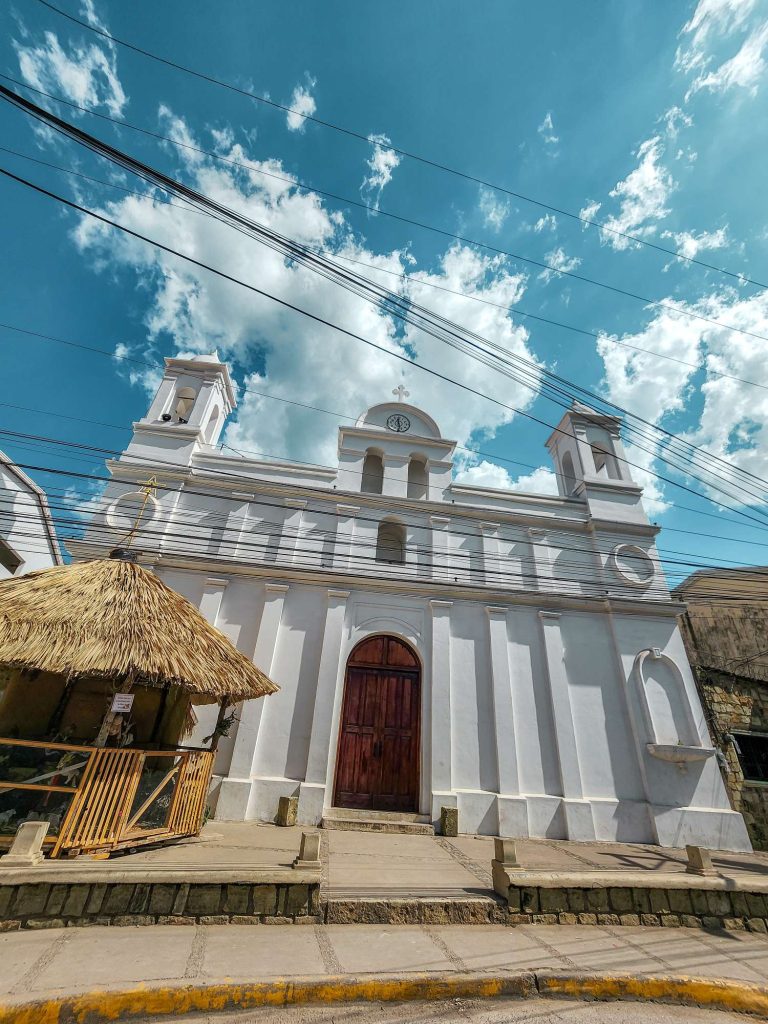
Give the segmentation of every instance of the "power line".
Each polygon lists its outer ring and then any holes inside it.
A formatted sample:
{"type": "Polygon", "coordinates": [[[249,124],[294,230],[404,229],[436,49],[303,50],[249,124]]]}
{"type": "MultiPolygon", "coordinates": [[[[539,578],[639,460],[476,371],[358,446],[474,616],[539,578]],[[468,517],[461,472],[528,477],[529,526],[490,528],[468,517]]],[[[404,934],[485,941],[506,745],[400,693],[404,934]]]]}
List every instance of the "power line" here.
{"type": "MultiPolygon", "coordinates": [[[[130,431],[129,427],[53,412],[47,409],[39,409],[0,401],[0,406],[55,418],[60,418],[100,426],[105,426],[124,432],[130,431]]],[[[242,389],[248,393],[253,393],[270,400],[297,406],[339,419],[346,419],[354,423],[358,417],[262,392],[242,389]]],[[[0,323],[0,328],[10,329],[37,338],[82,348],[87,351],[113,358],[112,352],[76,343],[16,326],[0,323]]],[[[267,459],[273,459],[316,467],[337,470],[339,466],[317,463],[309,464],[282,454],[269,453],[243,448],[234,448],[222,443],[220,448],[227,448],[241,455],[254,455],[267,459]]],[[[698,532],[664,525],[664,533],[674,532],[737,543],[759,546],[768,546],[766,542],[698,532]]],[[[675,503],[675,509],[736,524],[746,529],[762,529],[762,527],[746,525],[718,514],[675,503]]],[[[525,468],[538,469],[542,467],[519,462],[494,453],[490,453],[456,444],[457,448],[472,454],[482,456],[525,468]]],[[[127,358],[123,360],[155,369],[159,365],[145,360],[127,358]]],[[[344,471],[363,476],[362,472],[348,469],[344,471]]],[[[475,485],[457,483],[461,487],[475,485]]],[[[526,493],[515,491],[511,493],[526,493]]]]}
{"type": "MultiPolygon", "coordinates": [[[[417,285],[460,297],[552,326],[564,329],[599,341],[698,370],[702,365],[628,343],[600,332],[593,331],[524,310],[516,306],[499,303],[481,296],[421,279],[416,279],[417,285]]],[[[179,204],[160,200],[153,194],[139,191],[111,182],[5,147],[0,147],[0,151],[81,179],[134,196],[163,204],[184,212],[216,219],[209,213],[186,204],[179,204]]],[[[408,282],[415,281],[409,275],[375,265],[340,252],[304,244],[305,250],[373,270],[379,274],[383,274],[408,282]]],[[[731,380],[768,391],[768,385],[753,381],[707,367],[708,376],[731,380]]]]}
{"type": "MultiPolygon", "coordinates": [[[[683,254],[648,240],[611,227],[604,223],[542,201],[429,158],[382,141],[380,137],[376,143],[381,149],[446,172],[476,184],[537,206],[541,208],[598,229],[602,232],[616,236],[685,261],[753,285],[765,290],[768,286],[747,276],[683,254]]],[[[77,18],[46,0],[37,0],[44,6],[85,29],[157,62],[270,107],[292,114],[370,145],[370,136],[301,111],[189,67],[163,57],[77,18]]]]}
{"type": "MultiPolygon", "coordinates": [[[[552,425],[529,413],[509,405],[416,361],[401,353],[389,349],[298,306],[200,261],[128,228],[108,218],[29,181],[1,167],[1,174],[39,193],[81,212],[190,263],[230,282],[241,286],[336,331],[444,381],[530,420],[553,429],[552,425]]],[[[699,496],[694,489],[643,467],[638,468],[675,487],[699,496]]],[[[763,525],[763,520],[719,501],[720,505],[745,518],[763,525]]],[[[636,465],[628,460],[622,459],[628,465],[636,465]]],[[[556,431],[565,433],[561,428],[555,427],[556,431]]]]}
{"type": "MultiPolygon", "coordinates": [[[[129,128],[169,143],[175,146],[205,155],[216,161],[247,169],[252,172],[284,182],[295,188],[314,193],[426,230],[526,263],[559,276],[564,276],[605,289],[654,307],[666,310],[680,316],[699,320],[714,326],[761,340],[768,341],[767,337],[661,301],[652,299],[608,283],[548,264],[430,224],[410,218],[311,186],[292,178],[268,172],[250,163],[234,160],[221,155],[134,125],[129,122],[115,118],[33,87],[1,73],[0,77],[24,89],[125,128],[129,128]]],[[[34,106],[16,93],[0,85],[0,96],[21,107],[34,106]]],[[[49,117],[56,116],[43,111],[49,117]]]]}
{"type": "MultiPolygon", "coordinates": [[[[306,260],[307,249],[274,231],[226,208],[147,165],[140,162],[39,107],[0,87],[12,102],[28,113],[95,152],[168,191],[180,194],[186,200],[207,207],[206,212],[214,210],[214,216],[230,226],[249,234],[255,231],[259,240],[317,272],[359,295],[361,287],[374,290],[376,303],[388,303],[387,312],[407,321],[444,342],[460,348],[467,341],[449,329],[449,337],[435,333],[435,325],[428,318],[437,318],[439,330],[445,331],[447,327],[462,331],[461,327],[410,301],[407,307],[401,298],[363,278],[339,274],[338,264],[327,261],[318,263],[306,260]],[[415,308],[421,315],[415,322],[412,313],[415,308]],[[425,325],[423,313],[428,319],[425,325]]],[[[533,382],[505,369],[500,370],[537,393],[543,393],[539,377],[543,375],[564,383],[561,378],[518,356],[511,356],[507,351],[464,328],[464,334],[469,334],[503,354],[502,362],[509,366],[511,359],[532,367],[537,376],[533,382]]],[[[692,451],[699,451],[693,445],[680,439],[665,429],[634,416],[638,420],[669,439],[670,444],[683,444],[692,451]]],[[[702,450],[707,457],[726,466],[728,470],[764,483],[755,474],[733,466],[724,459],[702,450]]],[[[670,465],[709,487],[713,484],[692,474],[688,465],[681,466],[666,458],[670,465]]],[[[498,370],[498,366],[488,360],[501,358],[483,351],[482,361],[498,370]]],[[[765,495],[748,491],[742,486],[746,493],[764,503],[765,495]]],[[[649,454],[665,460],[662,453],[638,446],[649,454]]],[[[584,388],[576,389],[600,402],[600,398],[584,388]]],[[[720,479],[722,475],[699,465],[698,467],[720,479]]],[[[729,496],[739,498],[720,486],[720,490],[729,496]]],[[[364,294],[367,301],[374,301],[369,294],[364,294]]],[[[615,403],[609,403],[615,408],[623,412],[615,403]]]]}

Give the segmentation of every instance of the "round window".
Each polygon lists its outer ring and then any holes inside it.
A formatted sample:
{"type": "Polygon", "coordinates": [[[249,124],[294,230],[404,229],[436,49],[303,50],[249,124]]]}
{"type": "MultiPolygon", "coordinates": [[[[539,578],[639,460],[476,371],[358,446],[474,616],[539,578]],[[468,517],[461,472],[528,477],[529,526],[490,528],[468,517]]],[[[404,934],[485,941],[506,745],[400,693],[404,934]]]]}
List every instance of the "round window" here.
{"type": "Polygon", "coordinates": [[[128,491],[116,498],[107,509],[106,516],[107,523],[112,529],[126,534],[135,527],[139,530],[147,525],[154,519],[159,506],[156,498],[141,491],[128,491]]]}
{"type": "Polygon", "coordinates": [[[655,566],[647,552],[637,545],[623,544],[616,546],[611,553],[610,560],[615,571],[622,579],[634,586],[644,586],[650,583],[655,575],[655,566]]]}

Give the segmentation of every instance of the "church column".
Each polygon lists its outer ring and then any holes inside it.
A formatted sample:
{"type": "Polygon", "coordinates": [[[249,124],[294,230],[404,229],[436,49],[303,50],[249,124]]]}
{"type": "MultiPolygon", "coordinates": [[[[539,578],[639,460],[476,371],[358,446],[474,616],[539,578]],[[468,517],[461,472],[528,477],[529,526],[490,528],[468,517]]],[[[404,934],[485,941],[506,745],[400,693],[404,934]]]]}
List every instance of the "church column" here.
{"type": "Polygon", "coordinates": [[[568,839],[579,841],[595,840],[595,830],[591,806],[588,800],[584,800],[579,758],[570,695],[570,688],[565,665],[564,648],[560,624],[560,613],[541,609],[539,616],[544,648],[544,660],[548,677],[563,798],[562,802],[568,839]]]}
{"type": "Polygon", "coordinates": [[[507,607],[485,606],[488,619],[494,729],[498,778],[498,800],[499,836],[528,836],[527,802],[520,794],[518,759],[507,627],[507,607]]]}
{"type": "Polygon", "coordinates": [[[227,579],[209,578],[205,581],[203,593],[199,606],[199,611],[210,624],[215,627],[216,625],[224,593],[229,581],[227,579]]]}
{"type": "MultiPolygon", "coordinates": [[[[216,817],[222,820],[244,820],[252,787],[252,776],[259,730],[263,712],[265,697],[242,702],[239,708],[239,719],[235,735],[228,775],[222,782],[220,795],[217,805],[216,817]]],[[[289,589],[289,585],[266,583],[264,603],[253,659],[254,664],[269,676],[272,670],[279,629],[282,618],[286,593],[289,589]]]]}
{"type": "Polygon", "coordinates": [[[227,522],[234,521],[234,525],[227,530],[225,548],[233,558],[248,560],[249,554],[248,542],[250,525],[249,520],[249,513],[250,503],[254,500],[255,494],[248,492],[232,492],[231,511],[227,522]]]}
{"type": "MultiPolygon", "coordinates": [[[[333,568],[342,571],[364,565],[353,558],[355,551],[355,520],[360,511],[358,506],[340,504],[336,506],[337,512],[333,560],[333,568]]],[[[369,557],[373,557],[372,552],[361,550],[360,554],[369,557]]]]}
{"type": "Polygon", "coordinates": [[[277,556],[277,561],[290,564],[296,560],[297,548],[301,548],[300,532],[303,513],[307,503],[305,499],[295,499],[285,498],[284,503],[286,510],[284,521],[282,525],[277,556]]]}
{"type": "Polygon", "coordinates": [[[526,585],[534,589],[538,587],[541,591],[550,592],[553,588],[552,579],[553,575],[552,554],[551,548],[548,542],[547,531],[539,528],[528,528],[527,532],[532,554],[532,565],[527,568],[523,566],[523,573],[535,576],[535,580],[529,578],[526,585]]]}
{"type": "Polygon", "coordinates": [[[451,558],[449,547],[450,535],[449,531],[450,517],[439,515],[430,515],[429,520],[431,531],[432,563],[432,575],[434,580],[450,580],[451,558]]]}
{"type": "Polygon", "coordinates": [[[409,456],[386,454],[382,458],[384,470],[383,493],[386,496],[407,498],[409,456]]]}
{"type": "Polygon", "coordinates": [[[432,623],[431,670],[431,815],[433,822],[439,820],[441,806],[457,807],[457,796],[452,790],[452,732],[451,709],[450,615],[452,602],[441,600],[431,600],[432,623]]]}
{"type": "Polygon", "coordinates": [[[501,587],[502,583],[498,527],[498,523],[482,522],[479,525],[481,536],[483,559],[483,574],[486,585],[501,587]]]}
{"type": "Polygon", "coordinates": [[[306,824],[318,824],[322,819],[324,807],[330,805],[332,793],[326,799],[326,791],[334,782],[328,777],[336,758],[331,758],[331,746],[335,723],[337,732],[343,692],[344,675],[340,657],[343,638],[348,591],[329,589],[327,593],[327,605],[326,620],[320,657],[305,779],[300,785],[298,816],[300,822],[306,824]]]}

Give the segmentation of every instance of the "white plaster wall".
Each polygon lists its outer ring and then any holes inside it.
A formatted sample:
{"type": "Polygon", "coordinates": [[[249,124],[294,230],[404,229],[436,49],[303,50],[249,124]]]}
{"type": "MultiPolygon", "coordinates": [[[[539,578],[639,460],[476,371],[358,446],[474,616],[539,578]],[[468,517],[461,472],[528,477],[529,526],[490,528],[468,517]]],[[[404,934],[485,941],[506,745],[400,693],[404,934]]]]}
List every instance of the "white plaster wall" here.
{"type": "Polygon", "coordinates": [[[484,606],[478,603],[456,602],[451,611],[451,712],[453,739],[452,775],[456,789],[481,790],[493,793],[498,791],[498,780],[494,751],[494,725],[491,699],[488,639],[484,606]]]}

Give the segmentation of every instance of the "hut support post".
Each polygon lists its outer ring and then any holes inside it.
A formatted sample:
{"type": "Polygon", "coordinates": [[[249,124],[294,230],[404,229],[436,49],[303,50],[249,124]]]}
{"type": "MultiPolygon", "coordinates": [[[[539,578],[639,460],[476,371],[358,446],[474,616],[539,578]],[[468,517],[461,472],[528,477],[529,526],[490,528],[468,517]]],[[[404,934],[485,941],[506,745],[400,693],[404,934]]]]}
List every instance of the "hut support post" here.
{"type": "Polygon", "coordinates": [[[150,737],[150,742],[155,742],[159,734],[166,708],[171,684],[166,682],[162,689],[157,712],[150,737]]]}
{"type": "Polygon", "coordinates": [[[224,722],[227,716],[227,710],[231,701],[230,695],[225,695],[220,702],[217,718],[214,730],[211,736],[211,750],[215,752],[217,750],[220,737],[224,734],[224,722]]]}

